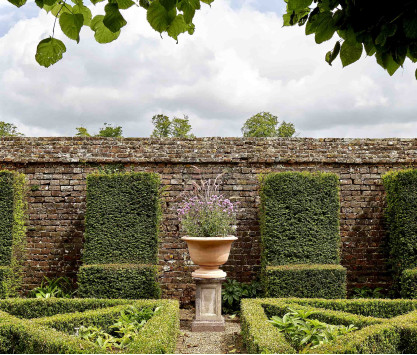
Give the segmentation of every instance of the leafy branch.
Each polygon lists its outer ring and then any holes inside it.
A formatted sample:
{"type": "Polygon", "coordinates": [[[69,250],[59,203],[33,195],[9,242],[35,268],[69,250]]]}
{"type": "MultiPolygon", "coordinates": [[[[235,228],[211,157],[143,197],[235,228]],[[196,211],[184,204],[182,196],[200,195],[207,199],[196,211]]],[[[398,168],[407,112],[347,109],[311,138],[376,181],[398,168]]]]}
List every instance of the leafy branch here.
{"type": "MultiPolygon", "coordinates": [[[[332,38],[336,32],[341,39],[336,42],[333,49],[326,53],[325,60],[330,65],[339,56],[344,67],[349,65],[359,60],[364,52],[369,56],[375,56],[377,63],[381,66],[392,76],[403,64],[406,58],[417,63],[417,1],[403,1],[399,2],[385,1],[325,0],[285,0],[287,4],[287,11],[283,16],[284,26],[292,26],[296,24],[304,26],[306,35],[314,34],[316,43],[322,43],[332,38]]],[[[415,73],[417,80],[417,69],[415,73]]]]}
{"type": "MultiPolygon", "coordinates": [[[[106,1],[103,15],[98,15],[92,18],[91,10],[84,4],[83,0],[71,0],[74,5],[70,5],[60,0],[34,0],[38,7],[55,16],[52,32],[52,36],[43,40],[38,44],[35,59],[41,66],[48,67],[62,59],[66,49],[65,45],[61,40],[54,38],[57,19],[63,33],[69,38],[79,43],[81,29],[88,26],[94,33],[94,37],[98,43],[110,43],[118,38],[122,28],[128,24],[121,12],[130,8],[134,5],[144,8],[147,12],[147,20],[153,29],[161,34],[166,33],[178,42],[178,36],[187,31],[190,35],[194,33],[195,27],[192,21],[196,11],[201,8],[201,2],[209,5],[215,0],[89,0],[93,5],[106,1]]],[[[27,0],[7,0],[18,7],[24,6],[27,0]]]]}

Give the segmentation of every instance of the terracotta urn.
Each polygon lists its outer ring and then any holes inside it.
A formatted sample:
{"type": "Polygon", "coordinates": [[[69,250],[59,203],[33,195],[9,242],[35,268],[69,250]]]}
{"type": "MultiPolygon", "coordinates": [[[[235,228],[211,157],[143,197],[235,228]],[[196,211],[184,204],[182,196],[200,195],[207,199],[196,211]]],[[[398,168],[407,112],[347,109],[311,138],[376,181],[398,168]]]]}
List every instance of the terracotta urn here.
{"type": "Polygon", "coordinates": [[[195,278],[211,279],[216,278],[222,278],[226,277],[226,273],[218,268],[227,262],[229,256],[232,243],[239,238],[234,236],[218,237],[195,237],[184,236],[181,239],[187,242],[188,247],[191,259],[196,265],[200,265],[198,269],[191,274],[195,278]]]}

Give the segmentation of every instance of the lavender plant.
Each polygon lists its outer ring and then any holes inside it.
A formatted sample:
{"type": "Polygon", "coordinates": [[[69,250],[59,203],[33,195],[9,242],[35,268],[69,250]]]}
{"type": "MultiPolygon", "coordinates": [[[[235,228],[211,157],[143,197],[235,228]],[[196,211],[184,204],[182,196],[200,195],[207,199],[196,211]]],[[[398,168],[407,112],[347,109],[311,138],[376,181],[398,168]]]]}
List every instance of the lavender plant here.
{"type": "Polygon", "coordinates": [[[238,202],[233,203],[218,190],[221,184],[220,178],[224,174],[220,174],[213,181],[212,179],[206,180],[200,179],[200,182],[192,181],[193,189],[189,192],[183,193],[183,199],[177,211],[183,228],[187,235],[193,237],[223,237],[234,233],[236,226],[236,207],[238,202]]]}

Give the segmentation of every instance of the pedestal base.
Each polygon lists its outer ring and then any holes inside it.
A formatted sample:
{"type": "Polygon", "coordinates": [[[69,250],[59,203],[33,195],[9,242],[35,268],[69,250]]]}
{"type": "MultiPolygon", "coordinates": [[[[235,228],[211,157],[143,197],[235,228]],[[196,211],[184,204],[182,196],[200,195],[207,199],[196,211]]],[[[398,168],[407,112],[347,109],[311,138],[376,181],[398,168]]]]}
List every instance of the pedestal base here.
{"type": "Polygon", "coordinates": [[[196,317],[192,324],[192,332],[217,332],[225,330],[225,326],[224,319],[221,313],[221,306],[222,302],[221,297],[221,290],[222,282],[226,279],[222,278],[211,279],[199,278],[195,278],[196,284],[196,317]]]}
{"type": "Polygon", "coordinates": [[[222,320],[216,321],[207,321],[199,320],[201,321],[195,320],[193,321],[191,327],[192,332],[223,332],[225,329],[225,323],[223,318],[222,320]]]}

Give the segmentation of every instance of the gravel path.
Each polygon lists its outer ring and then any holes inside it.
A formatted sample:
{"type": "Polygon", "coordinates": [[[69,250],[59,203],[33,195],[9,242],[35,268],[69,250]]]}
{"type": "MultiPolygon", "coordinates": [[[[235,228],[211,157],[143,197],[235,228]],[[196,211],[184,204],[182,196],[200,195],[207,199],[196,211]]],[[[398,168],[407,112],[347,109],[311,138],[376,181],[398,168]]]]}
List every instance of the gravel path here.
{"type": "Polygon", "coordinates": [[[180,309],[181,327],[181,334],[178,341],[176,353],[179,354],[228,354],[245,353],[242,344],[240,332],[240,325],[238,319],[231,319],[227,316],[225,316],[226,324],[225,332],[191,332],[191,325],[194,315],[194,310],[184,310],[180,309]]]}

